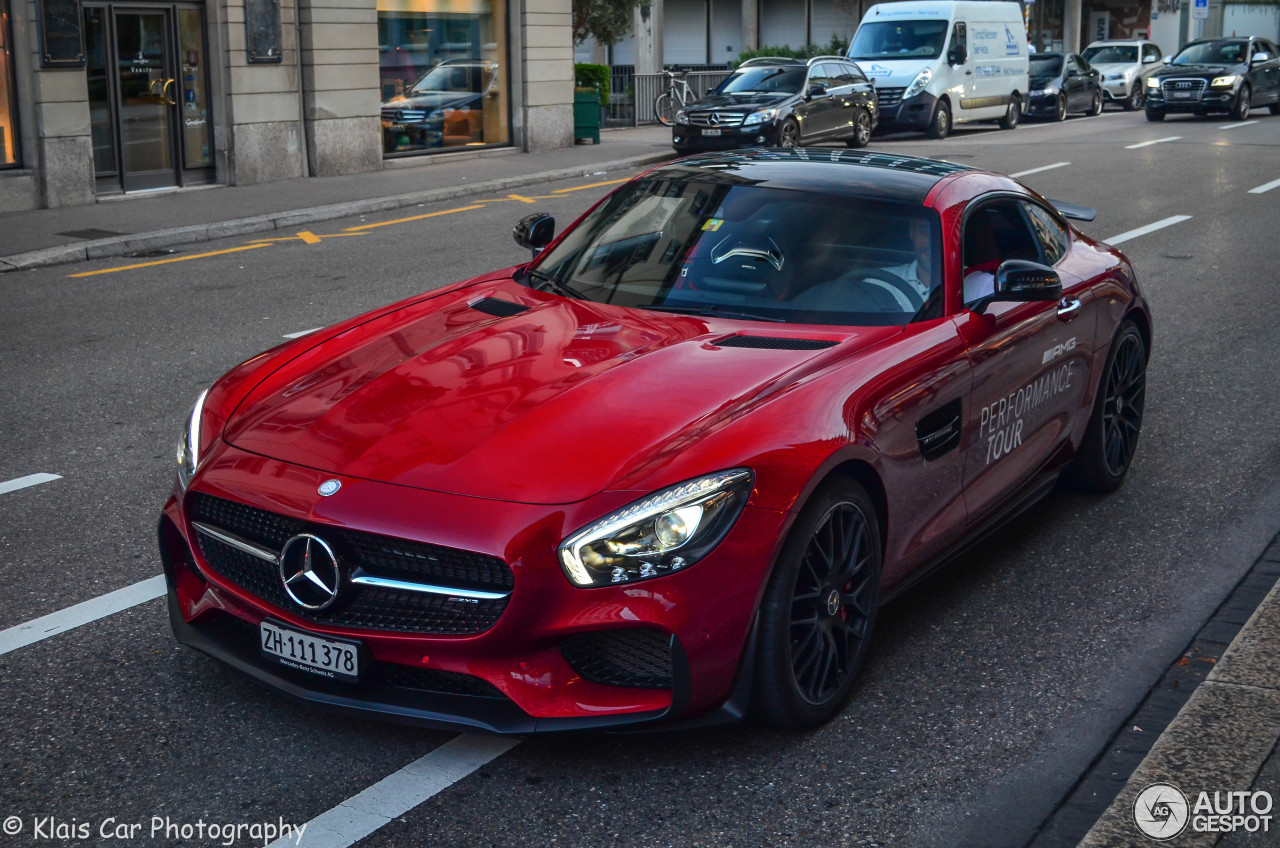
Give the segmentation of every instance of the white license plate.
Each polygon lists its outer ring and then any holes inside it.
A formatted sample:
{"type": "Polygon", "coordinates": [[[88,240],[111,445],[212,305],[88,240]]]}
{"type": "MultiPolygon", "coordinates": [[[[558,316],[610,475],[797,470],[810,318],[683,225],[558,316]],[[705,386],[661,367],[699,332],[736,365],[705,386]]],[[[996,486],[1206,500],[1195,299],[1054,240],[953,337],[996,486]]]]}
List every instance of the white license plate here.
{"type": "Polygon", "coordinates": [[[701,132],[703,136],[710,137],[716,137],[721,135],[722,131],[719,129],[703,129],[701,132]]]}
{"type": "Polygon", "coordinates": [[[284,665],[328,678],[355,682],[358,678],[358,645],[318,637],[282,627],[264,620],[260,625],[260,646],[263,653],[284,665]]]}
{"type": "Polygon", "coordinates": [[[1193,92],[1176,91],[1172,93],[1172,99],[1190,99],[1194,96],[1193,92]]]}

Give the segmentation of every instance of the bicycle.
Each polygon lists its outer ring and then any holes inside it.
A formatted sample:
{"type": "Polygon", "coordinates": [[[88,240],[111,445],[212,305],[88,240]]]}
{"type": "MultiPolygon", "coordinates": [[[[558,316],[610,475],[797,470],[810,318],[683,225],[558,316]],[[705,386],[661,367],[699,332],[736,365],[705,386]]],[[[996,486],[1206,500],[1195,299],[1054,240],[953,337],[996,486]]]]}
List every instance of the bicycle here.
{"type": "Polygon", "coordinates": [[[688,103],[697,99],[693,91],[686,80],[684,72],[675,72],[664,69],[663,73],[667,78],[667,89],[655,98],[654,105],[654,112],[659,122],[666,126],[672,126],[675,122],[676,113],[688,103]]]}

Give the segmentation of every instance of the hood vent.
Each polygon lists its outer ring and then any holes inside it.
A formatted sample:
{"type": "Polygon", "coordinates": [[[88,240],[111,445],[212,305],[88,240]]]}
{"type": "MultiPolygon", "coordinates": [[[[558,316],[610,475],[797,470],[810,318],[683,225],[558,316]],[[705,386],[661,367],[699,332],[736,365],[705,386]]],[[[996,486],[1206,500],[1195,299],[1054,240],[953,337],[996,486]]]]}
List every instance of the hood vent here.
{"type": "Polygon", "coordinates": [[[493,316],[502,318],[511,317],[529,310],[530,307],[497,298],[487,297],[468,304],[471,308],[493,316]]]}
{"type": "Polygon", "coordinates": [[[837,342],[826,340],[781,337],[734,335],[713,342],[716,346],[760,349],[799,350],[820,350],[834,346],[837,342]]]}

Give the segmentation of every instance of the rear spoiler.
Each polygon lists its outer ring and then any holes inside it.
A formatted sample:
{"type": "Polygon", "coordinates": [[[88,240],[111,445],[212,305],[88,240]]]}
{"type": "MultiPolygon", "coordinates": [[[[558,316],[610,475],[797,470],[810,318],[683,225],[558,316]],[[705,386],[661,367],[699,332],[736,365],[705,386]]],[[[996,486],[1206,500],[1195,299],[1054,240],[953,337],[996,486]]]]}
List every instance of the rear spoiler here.
{"type": "Polygon", "coordinates": [[[1087,207],[1058,200],[1049,199],[1049,203],[1053,205],[1056,210],[1066,218],[1088,222],[1094,221],[1098,213],[1094,209],[1087,207]]]}

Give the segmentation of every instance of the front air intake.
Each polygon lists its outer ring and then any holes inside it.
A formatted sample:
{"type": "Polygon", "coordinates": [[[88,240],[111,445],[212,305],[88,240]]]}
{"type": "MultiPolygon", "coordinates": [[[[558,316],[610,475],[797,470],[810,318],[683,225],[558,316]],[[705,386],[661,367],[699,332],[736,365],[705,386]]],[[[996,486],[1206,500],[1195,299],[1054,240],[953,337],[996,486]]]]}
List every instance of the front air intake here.
{"type": "Polygon", "coordinates": [[[496,317],[512,317],[530,309],[530,307],[497,298],[487,297],[469,304],[471,308],[496,317]]]}
{"type": "Polygon", "coordinates": [[[820,350],[834,346],[836,342],[827,340],[781,337],[735,335],[713,342],[713,344],[720,347],[750,348],[754,349],[805,350],[820,350]]]}

